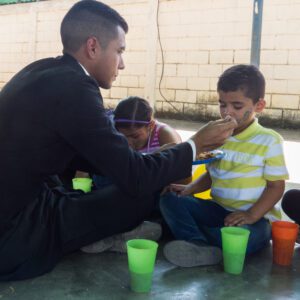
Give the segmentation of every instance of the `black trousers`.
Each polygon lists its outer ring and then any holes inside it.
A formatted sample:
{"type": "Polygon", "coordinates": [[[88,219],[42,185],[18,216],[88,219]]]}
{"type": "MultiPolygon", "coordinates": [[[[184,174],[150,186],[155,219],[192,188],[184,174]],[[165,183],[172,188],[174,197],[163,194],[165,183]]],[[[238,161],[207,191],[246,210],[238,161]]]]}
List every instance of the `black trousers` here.
{"type": "Polygon", "coordinates": [[[285,193],[282,200],[282,208],[283,210],[288,216],[290,218],[298,224],[300,224],[300,190],[294,189],[292,190],[290,190],[285,193]]]}
{"type": "Polygon", "coordinates": [[[112,235],[130,230],[142,222],[152,211],[157,204],[157,197],[150,195],[141,199],[125,195],[118,187],[114,185],[86,194],[80,191],[67,191],[62,187],[49,188],[46,184],[41,195],[13,219],[8,230],[0,236],[0,280],[16,280],[25,279],[41,275],[52,270],[60,259],[69,253],[73,252],[86,245],[112,235]]]}

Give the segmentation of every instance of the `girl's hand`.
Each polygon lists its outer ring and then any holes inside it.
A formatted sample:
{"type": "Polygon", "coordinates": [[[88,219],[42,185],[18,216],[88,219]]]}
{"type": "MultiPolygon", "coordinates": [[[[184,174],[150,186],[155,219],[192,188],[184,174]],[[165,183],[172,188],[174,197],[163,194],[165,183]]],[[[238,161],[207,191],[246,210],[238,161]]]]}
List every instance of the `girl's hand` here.
{"type": "Polygon", "coordinates": [[[160,148],[152,152],[152,154],[155,154],[167,149],[171,148],[176,145],[175,141],[174,143],[168,143],[161,146],[160,147],[160,148]]]}
{"type": "Polygon", "coordinates": [[[252,224],[256,222],[258,220],[253,216],[252,216],[250,212],[246,211],[236,211],[232,213],[226,216],[226,217],[224,220],[224,225],[227,226],[239,226],[247,224],[252,224]]]}

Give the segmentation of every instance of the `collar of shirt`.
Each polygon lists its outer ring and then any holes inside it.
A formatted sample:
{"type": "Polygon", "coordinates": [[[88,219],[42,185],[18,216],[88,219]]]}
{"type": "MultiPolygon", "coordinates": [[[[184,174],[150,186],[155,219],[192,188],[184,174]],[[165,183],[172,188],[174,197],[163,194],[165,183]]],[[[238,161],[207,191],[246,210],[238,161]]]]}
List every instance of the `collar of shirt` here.
{"type": "Polygon", "coordinates": [[[78,63],[82,68],[87,76],[91,76],[90,75],[83,65],[79,62],[78,63]]]}
{"type": "Polygon", "coordinates": [[[236,135],[231,137],[231,139],[236,140],[242,141],[246,141],[254,135],[255,135],[257,131],[259,131],[261,127],[259,123],[257,118],[255,118],[253,122],[245,129],[243,131],[236,135]]]}

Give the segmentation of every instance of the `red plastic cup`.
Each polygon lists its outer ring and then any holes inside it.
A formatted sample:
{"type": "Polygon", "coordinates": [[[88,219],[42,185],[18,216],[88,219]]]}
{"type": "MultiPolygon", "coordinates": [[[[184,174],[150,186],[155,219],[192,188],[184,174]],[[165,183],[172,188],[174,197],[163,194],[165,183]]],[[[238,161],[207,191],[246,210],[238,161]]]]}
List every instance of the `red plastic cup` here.
{"type": "Polygon", "coordinates": [[[279,265],[286,266],[291,265],[294,251],[294,247],[296,239],[298,234],[299,226],[294,223],[286,221],[276,221],[272,223],[272,229],[273,251],[273,262],[279,265]]]}

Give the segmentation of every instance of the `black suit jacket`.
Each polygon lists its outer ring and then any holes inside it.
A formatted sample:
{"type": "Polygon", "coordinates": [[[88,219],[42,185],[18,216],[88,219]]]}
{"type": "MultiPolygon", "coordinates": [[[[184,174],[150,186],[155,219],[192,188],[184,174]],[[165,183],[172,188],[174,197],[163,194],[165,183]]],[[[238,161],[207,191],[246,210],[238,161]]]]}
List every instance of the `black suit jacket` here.
{"type": "Polygon", "coordinates": [[[75,59],[67,54],[61,57],[44,59],[30,64],[13,77],[0,92],[0,217],[2,221],[8,220],[24,208],[43,191],[43,183],[48,175],[61,173],[75,157],[79,157],[98,172],[110,177],[126,193],[138,196],[156,191],[171,182],[189,176],[191,172],[192,156],[192,149],[188,143],[183,143],[156,155],[150,155],[144,156],[130,149],[126,139],[114,129],[104,110],[102,98],[96,81],[87,75],[75,59]]]}

